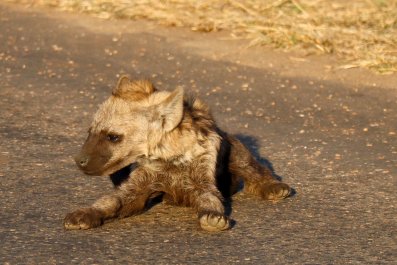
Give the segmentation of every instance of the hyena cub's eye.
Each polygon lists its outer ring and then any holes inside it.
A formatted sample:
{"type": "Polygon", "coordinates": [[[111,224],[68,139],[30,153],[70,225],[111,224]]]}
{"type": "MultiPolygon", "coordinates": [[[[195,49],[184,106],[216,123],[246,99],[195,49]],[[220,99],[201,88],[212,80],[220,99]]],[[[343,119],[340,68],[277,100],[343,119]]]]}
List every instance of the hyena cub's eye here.
{"type": "Polygon", "coordinates": [[[109,133],[111,134],[107,134],[106,139],[107,137],[107,140],[113,143],[115,143],[120,142],[122,137],[119,135],[113,134],[109,133]]]}

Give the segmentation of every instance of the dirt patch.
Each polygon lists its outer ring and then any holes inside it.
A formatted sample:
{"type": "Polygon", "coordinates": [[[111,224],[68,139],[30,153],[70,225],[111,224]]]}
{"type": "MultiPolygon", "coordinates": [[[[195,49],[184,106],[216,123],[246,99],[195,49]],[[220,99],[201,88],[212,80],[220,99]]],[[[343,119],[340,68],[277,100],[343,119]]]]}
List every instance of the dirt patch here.
{"type": "MultiPolygon", "coordinates": [[[[140,21],[117,20],[110,23],[86,16],[61,12],[45,8],[26,8],[16,5],[12,5],[20,12],[38,12],[53,19],[57,19],[62,23],[72,24],[98,34],[106,34],[110,36],[115,47],[122,40],[124,35],[130,33],[149,34],[167,43],[171,43],[175,47],[179,47],[209,60],[234,63],[238,65],[262,69],[271,75],[289,79],[300,77],[312,82],[330,81],[356,89],[364,87],[376,89],[383,88],[396,90],[397,86],[397,74],[379,75],[368,69],[362,68],[341,68],[337,57],[329,54],[304,56],[298,51],[284,51],[263,47],[247,47],[246,40],[236,39],[230,39],[229,33],[225,31],[217,32],[191,32],[183,28],[174,28],[159,26],[156,22],[140,21]]],[[[104,53],[113,58],[116,54],[114,47],[110,46],[104,53]]],[[[166,59],[173,61],[174,54],[169,54],[166,59]]],[[[224,69],[226,73],[234,69],[224,69]]],[[[51,49],[61,49],[55,46],[51,49]]],[[[140,51],[144,54],[148,51],[140,51]]]]}
{"type": "Polygon", "coordinates": [[[101,0],[89,0],[85,1],[71,0],[7,0],[10,2],[55,7],[62,10],[87,13],[106,19],[115,18],[138,20],[142,19],[155,21],[163,25],[179,27],[187,27],[195,31],[202,31],[207,32],[227,30],[232,38],[245,39],[247,45],[254,46],[264,46],[291,51],[299,51],[301,55],[320,54],[335,54],[340,58],[338,63],[341,68],[351,68],[362,67],[371,69],[379,73],[391,73],[397,71],[397,6],[397,0],[386,1],[382,0],[335,1],[287,0],[268,1],[250,0],[245,1],[223,0],[190,1],[176,0],[169,1],[153,0],[137,0],[133,1],[117,0],[113,1],[101,0]]]}

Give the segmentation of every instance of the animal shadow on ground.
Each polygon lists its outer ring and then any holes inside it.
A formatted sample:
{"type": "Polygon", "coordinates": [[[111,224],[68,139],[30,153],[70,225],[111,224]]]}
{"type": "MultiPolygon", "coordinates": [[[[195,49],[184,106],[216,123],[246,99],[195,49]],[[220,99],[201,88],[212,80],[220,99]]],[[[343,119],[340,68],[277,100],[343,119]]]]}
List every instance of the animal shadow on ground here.
{"type": "MultiPolygon", "coordinates": [[[[234,136],[240,141],[248,148],[251,153],[260,164],[270,169],[272,173],[277,180],[282,181],[282,176],[276,174],[273,167],[272,163],[267,159],[261,156],[259,152],[259,148],[258,140],[255,138],[251,136],[247,135],[238,134],[234,136]]],[[[295,189],[291,187],[291,192],[289,196],[287,197],[291,197],[296,194],[296,190],[295,189]]]]}
{"type": "Polygon", "coordinates": [[[260,147],[257,139],[251,136],[247,135],[238,134],[234,136],[240,141],[248,148],[251,153],[260,164],[270,169],[273,174],[277,180],[282,181],[282,177],[276,174],[275,175],[274,169],[272,164],[269,160],[265,158],[260,155],[259,150],[260,147]]]}
{"type": "MultiPolygon", "coordinates": [[[[276,174],[273,167],[271,162],[267,159],[261,156],[259,152],[260,147],[257,139],[248,135],[238,134],[234,136],[244,144],[260,164],[270,169],[276,179],[280,181],[282,180],[282,177],[276,174]]],[[[131,172],[136,168],[137,164],[131,164],[110,175],[110,178],[116,188],[122,183],[128,179],[131,172]]],[[[230,216],[232,212],[232,198],[229,194],[229,196],[225,196],[224,204],[225,208],[225,215],[230,216]]],[[[162,202],[162,196],[163,195],[151,198],[147,203],[146,210],[148,210],[157,204],[162,202]]],[[[288,197],[294,196],[296,193],[295,189],[291,188],[291,193],[288,197]]],[[[238,192],[242,190],[245,184],[241,183],[239,187],[238,192]]],[[[231,221],[232,228],[236,224],[234,220],[231,221]]],[[[228,174],[227,172],[224,173],[228,174]]]]}

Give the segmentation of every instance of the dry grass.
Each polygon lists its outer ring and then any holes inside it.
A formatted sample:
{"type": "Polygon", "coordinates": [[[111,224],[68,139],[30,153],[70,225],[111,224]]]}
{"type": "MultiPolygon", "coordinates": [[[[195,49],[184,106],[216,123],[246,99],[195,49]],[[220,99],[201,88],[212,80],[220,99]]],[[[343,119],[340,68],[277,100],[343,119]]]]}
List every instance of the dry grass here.
{"type": "Polygon", "coordinates": [[[226,30],[230,31],[233,37],[247,39],[250,45],[265,45],[287,50],[299,50],[306,54],[331,53],[341,57],[341,68],[364,67],[369,68],[381,73],[388,73],[397,72],[397,0],[356,0],[352,1],[338,0],[249,0],[242,1],[234,0],[204,0],[198,1],[176,0],[40,0],[7,0],[32,5],[42,5],[54,7],[64,10],[75,11],[92,14],[102,18],[145,19],[152,20],[164,25],[182,27],[188,27],[196,31],[213,31],[226,30]]]}

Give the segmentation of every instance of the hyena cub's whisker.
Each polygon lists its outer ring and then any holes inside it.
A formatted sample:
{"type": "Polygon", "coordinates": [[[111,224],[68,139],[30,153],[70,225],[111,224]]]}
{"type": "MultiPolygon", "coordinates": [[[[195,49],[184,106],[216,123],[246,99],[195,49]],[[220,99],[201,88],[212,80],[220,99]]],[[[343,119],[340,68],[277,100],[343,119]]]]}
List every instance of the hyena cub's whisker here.
{"type": "Polygon", "coordinates": [[[77,166],[87,175],[110,175],[115,186],[113,193],[100,198],[90,207],[80,209],[66,215],[64,225],[66,229],[86,229],[100,226],[107,220],[139,214],[146,210],[148,202],[155,197],[163,196],[164,200],[174,204],[193,207],[197,212],[200,226],[206,231],[222,231],[230,228],[230,220],[225,214],[224,199],[237,191],[241,181],[245,181],[245,191],[255,194],[266,200],[278,200],[287,197],[290,192],[289,186],[277,180],[270,169],[259,164],[240,141],[220,130],[215,123],[207,106],[198,99],[186,98],[182,89],[178,88],[171,92],[159,91],[147,80],[132,81],[125,76],[120,78],[111,95],[99,108],[90,127],[89,134],[80,152],[75,158],[77,166]]]}

